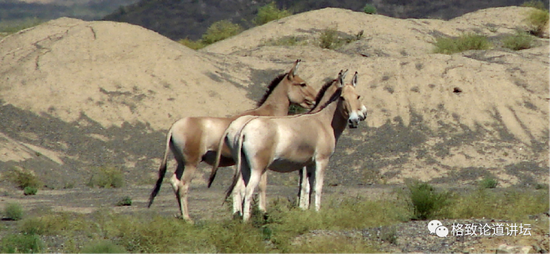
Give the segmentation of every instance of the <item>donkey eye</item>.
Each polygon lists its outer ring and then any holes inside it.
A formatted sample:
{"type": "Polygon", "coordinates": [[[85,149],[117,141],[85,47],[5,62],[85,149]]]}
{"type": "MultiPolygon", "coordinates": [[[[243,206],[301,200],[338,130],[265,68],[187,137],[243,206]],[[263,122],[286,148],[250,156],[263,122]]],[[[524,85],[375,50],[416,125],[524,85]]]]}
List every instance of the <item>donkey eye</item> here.
{"type": "Polygon", "coordinates": [[[362,97],[359,95],[358,94],[357,99],[360,99],[362,97]]]}
{"type": "Polygon", "coordinates": [[[306,87],[307,86],[306,83],[300,83],[299,85],[302,87],[306,87]]]}

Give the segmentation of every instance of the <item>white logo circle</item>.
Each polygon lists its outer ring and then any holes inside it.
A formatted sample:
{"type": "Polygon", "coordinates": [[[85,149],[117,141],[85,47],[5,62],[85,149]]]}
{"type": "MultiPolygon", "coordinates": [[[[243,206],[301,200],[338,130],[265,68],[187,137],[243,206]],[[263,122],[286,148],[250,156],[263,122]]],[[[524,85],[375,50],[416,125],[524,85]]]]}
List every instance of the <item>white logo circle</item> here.
{"type": "Polygon", "coordinates": [[[428,227],[428,228],[430,232],[430,234],[432,234],[436,233],[435,231],[437,227],[442,226],[442,223],[440,221],[436,220],[433,220],[429,222],[428,227]]]}
{"type": "Polygon", "coordinates": [[[440,237],[446,237],[448,234],[449,233],[448,228],[447,228],[444,226],[438,226],[435,231],[436,231],[436,235],[440,237]]]}

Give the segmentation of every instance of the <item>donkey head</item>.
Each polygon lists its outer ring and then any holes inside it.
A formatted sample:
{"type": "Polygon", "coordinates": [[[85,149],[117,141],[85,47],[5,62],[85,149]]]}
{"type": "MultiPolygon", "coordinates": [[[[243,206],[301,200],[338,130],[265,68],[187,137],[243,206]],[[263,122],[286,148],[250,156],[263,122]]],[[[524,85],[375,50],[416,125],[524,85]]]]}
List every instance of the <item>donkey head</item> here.
{"type": "Polygon", "coordinates": [[[316,93],[315,89],[308,85],[303,79],[296,75],[296,71],[301,61],[299,58],[295,63],[293,67],[288,73],[284,81],[288,87],[287,91],[287,95],[291,103],[299,105],[307,109],[312,108],[315,104],[316,93]]]}
{"type": "MultiPolygon", "coordinates": [[[[355,89],[357,82],[357,77],[358,73],[356,71],[352,80],[351,84],[347,84],[342,86],[342,91],[340,97],[342,104],[343,114],[348,120],[348,126],[351,128],[357,128],[359,122],[366,119],[366,108],[360,101],[360,95],[358,95],[355,89]]],[[[339,83],[343,84],[343,78],[339,83]]]]}

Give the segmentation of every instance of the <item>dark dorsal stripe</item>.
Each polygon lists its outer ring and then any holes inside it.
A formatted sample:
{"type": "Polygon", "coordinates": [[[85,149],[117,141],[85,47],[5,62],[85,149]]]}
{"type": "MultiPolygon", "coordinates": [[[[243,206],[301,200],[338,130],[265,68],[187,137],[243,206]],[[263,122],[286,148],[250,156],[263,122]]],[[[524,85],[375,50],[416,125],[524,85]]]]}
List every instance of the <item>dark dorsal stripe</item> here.
{"type": "Polygon", "coordinates": [[[337,101],[340,97],[342,93],[342,89],[340,86],[333,94],[329,100],[330,101],[328,101],[320,107],[321,111],[323,109],[333,102],[337,101]]]}
{"type": "Polygon", "coordinates": [[[267,99],[273,91],[282,80],[286,77],[287,73],[282,73],[284,74],[281,74],[274,79],[267,88],[267,90],[266,92],[260,101],[258,101],[257,105],[258,107],[264,104],[267,99]]]}
{"type": "Polygon", "coordinates": [[[319,104],[321,100],[324,96],[329,87],[335,82],[338,82],[337,78],[333,80],[329,81],[323,85],[317,94],[315,99],[315,103],[314,107],[309,110],[308,113],[312,112],[313,111],[320,106],[319,105],[319,104]]]}

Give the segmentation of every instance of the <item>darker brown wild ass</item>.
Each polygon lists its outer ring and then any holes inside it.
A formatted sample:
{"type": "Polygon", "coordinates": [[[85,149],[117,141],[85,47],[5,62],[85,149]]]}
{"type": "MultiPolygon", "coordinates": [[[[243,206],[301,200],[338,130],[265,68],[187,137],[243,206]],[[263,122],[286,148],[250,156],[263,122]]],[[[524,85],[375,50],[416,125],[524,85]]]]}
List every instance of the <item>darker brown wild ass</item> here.
{"type": "MultiPolygon", "coordinates": [[[[177,167],[171,179],[171,183],[178,202],[182,218],[189,222],[193,222],[189,215],[187,199],[190,184],[199,163],[203,161],[211,165],[214,163],[214,156],[217,152],[219,141],[224,132],[231,122],[241,116],[247,115],[262,116],[283,116],[288,114],[288,110],[291,104],[296,104],[309,109],[314,105],[315,90],[295,73],[301,60],[297,60],[289,72],[276,77],[269,86],[268,90],[256,108],[232,117],[188,117],[180,119],[172,125],[167,135],[166,146],[164,156],[158,170],[158,179],[154,188],[150,195],[148,207],[150,207],[159,191],[167,168],[167,157],[170,149],[177,163],[177,167]]],[[[227,147],[224,146],[221,157],[220,166],[230,166],[235,164],[227,147]]]]}

